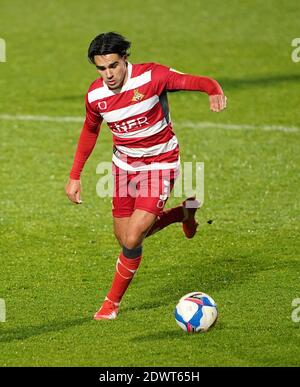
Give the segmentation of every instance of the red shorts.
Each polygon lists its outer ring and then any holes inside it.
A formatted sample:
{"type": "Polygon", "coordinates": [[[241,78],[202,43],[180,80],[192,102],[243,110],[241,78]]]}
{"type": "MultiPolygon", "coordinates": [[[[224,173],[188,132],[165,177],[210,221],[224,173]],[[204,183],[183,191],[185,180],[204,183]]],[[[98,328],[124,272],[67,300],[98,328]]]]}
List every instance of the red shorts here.
{"type": "Polygon", "coordinates": [[[159,170],[135,172],[124,171],[113,164],[114,186],[113,204],[112,211],[114,217],[128,217],[137,209],[143,210],[154,214],[160,216],[162,213],[167,200],[174,185],[175,180],[178,174],[178,170],[159,170]]]}

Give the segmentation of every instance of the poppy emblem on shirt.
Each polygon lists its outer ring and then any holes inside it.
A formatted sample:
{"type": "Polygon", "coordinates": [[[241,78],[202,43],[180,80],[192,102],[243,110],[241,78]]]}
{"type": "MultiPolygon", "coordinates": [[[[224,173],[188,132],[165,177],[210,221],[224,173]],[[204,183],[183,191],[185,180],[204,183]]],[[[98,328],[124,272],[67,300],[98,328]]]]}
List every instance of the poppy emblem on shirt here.
{"type": "Polygon", "coordinates": [[[144,97],[144,95],[140,93],[139,93],[138,89],[135,89],[134,91],[134,95],[132,99],[132,101],[136,102],[141,101],[144,97]]]}
{"type": "Polygon", "coordinates": [[[98,106],[99,110],[106,110],[107,108],[107,102],[105,101],[100,101],[102,102],[98,102],[98,106]]]}

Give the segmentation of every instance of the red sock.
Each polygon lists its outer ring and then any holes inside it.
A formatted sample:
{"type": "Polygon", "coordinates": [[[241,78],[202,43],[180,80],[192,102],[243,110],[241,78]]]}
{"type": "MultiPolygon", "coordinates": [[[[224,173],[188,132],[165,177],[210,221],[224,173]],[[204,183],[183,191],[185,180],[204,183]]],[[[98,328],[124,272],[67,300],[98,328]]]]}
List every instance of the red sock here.
{"type": "Polygon", "coordinates": [[[124,257],[122,251],[117,261],[115,274],[111,288],[107,296],[108,299],[116,303],[120,302],[130,283],[133,277],[139,266],[142,256],[133,259],[124,257]]]}
{"type": "Polygon", "coordinates": [[[173,223],[178,222],[182,222],[184,216],[183,211],[183,207],[181,206],[177,206],[179,207],[172,208],[163,212],[162,216],[157,219],[148,232],[146,237],[147,237],[155,233],[173,223]]]}

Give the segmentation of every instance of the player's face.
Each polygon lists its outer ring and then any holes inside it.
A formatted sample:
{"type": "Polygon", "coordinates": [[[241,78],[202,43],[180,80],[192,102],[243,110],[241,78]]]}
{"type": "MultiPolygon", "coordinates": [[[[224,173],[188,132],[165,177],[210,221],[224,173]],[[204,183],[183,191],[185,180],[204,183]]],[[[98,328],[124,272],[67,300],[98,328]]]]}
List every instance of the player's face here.
{"type": "Polygon", "coordinates": [[[121,88],[124,83],[126,82],[127,78],[127,65],[126,56],[122,57],[117,54],[108,54],[106,55],[98,55],[94,56],[95,64],[98,72],[108,87],[113,90],[121,88]]]}

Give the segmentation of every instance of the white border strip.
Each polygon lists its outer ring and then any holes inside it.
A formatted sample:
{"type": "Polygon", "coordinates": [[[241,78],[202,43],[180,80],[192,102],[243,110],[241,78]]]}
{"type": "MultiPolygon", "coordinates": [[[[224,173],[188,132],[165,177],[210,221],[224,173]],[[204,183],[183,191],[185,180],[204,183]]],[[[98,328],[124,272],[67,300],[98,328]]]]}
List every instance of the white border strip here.
{"type": "MultiPolygon", "coordinates": [[[[184,128],[201,129],[205,129],[214,128],[228,130],[258,130],[269,131],[292,132],[299,132],[300,128],[295,126],[275,125],[256,125],[238,124],[216,123],[211,122],[183,121],[176,121],[174,125],[175,131],[177,127],[184,128]]],[[[83,123],[85,118],[84,117],[68,116],[58,116],[20,115],[0,114],[0,120],[7,121],[28,121],[51,122],[78,122],[83,123]]]]}

